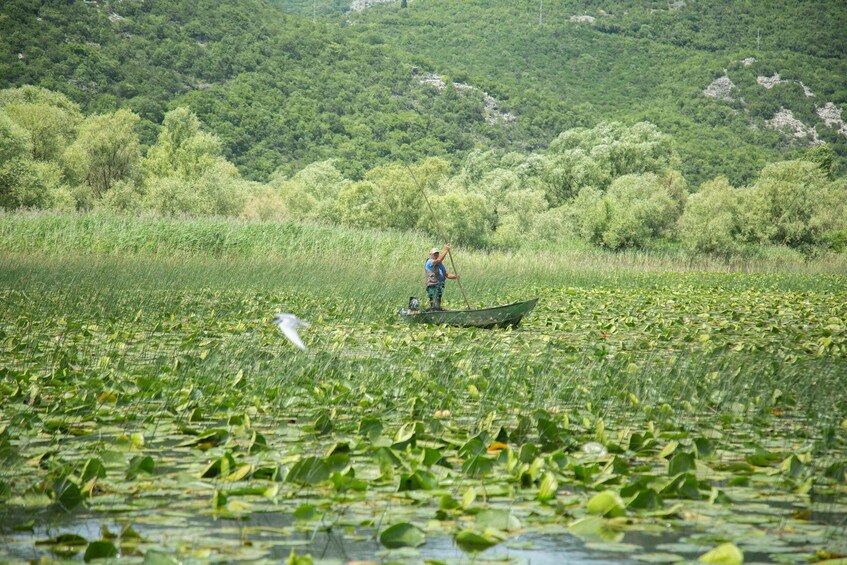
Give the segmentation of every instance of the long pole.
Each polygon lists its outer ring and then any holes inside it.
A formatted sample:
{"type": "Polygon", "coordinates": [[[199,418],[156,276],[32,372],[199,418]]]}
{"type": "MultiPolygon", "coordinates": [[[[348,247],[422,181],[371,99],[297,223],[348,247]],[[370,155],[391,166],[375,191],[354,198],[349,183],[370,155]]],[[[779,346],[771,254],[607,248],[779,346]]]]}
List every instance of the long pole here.
{"type": "MultiPolygon", "coordinates": [[[[423,196],[438,230],[439,234],[444,241],[448,243],[443,230],[437,216],[434,211],[423,187],[418,181],[408,164],[404,163],[405,166],[416,185],[423,196]]],[[[451,267],[457,277],[456,281],[462,294],[464,300],[468,309],[471,309],[470,305],[460,280],[458,271],[453,260],[452,254],[448,249],[448,258],[450,259],[451,267]]]]}

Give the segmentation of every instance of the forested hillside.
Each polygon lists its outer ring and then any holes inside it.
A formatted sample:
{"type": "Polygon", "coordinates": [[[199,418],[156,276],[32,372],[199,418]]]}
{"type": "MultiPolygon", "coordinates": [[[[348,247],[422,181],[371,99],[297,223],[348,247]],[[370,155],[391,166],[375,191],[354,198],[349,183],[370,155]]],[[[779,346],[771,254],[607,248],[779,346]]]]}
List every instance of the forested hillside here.
{"type": "Polygon", "coordinates": [[[519,117],[508,132],[514,140],[528,139],[533,146],[544,146],[563,130],[610,120],[650,121],[675,138],[686,177],[696,184],[723,174],[736,184],[749,183],[765,163],[795,156],[810,145],[823,140],[834,147],[842,168],[847,153],[847,130],[839,112],[847,102],[847,4],[840,2],[789,1],[761,2],[738,0],[727,2],[688,1],[664,2],[557,0],[492,0],[482,1],[420,0],[388,3],[338,17],[339,1],[274,0],[285,10],[311,16],[313,11],[368,41],[382,41],[407,51],[416,63],[488,91],[519,117]]]}
{"type": "Polygon", "coordinates": [[[840,114],[847,99],[843,35],[837,27],[847,9],[832,5],[808,15],[809,3],[785,4],[781,11],[738,1],[715,6],[679,2],[646,8],[637,3],[449,2],[445,1],[325,3],[277,0],[206,0],[40,1],[12,0],[0,13],[0,206],[165,215],[219,215],[255,220],[311,221],[362,228],[418,230],[468,246],[507,249],[542,246],[591,245],[613,249],[677,246],[693,254],[757,254],[771,246],[812,254],[847,250],[847,180],[844,176],[847,129],[840,114]],[[422,187],[440,220],[433,222],[422,187]]]}
{"type": "Polygon", "coordinates": [[[153,144],[166,110],[188,105],[222,141],[225,155],[249,178],[263,180],[280,167],[291,172],[328,157],[339,157],[338,166],[353,177],[361,176],[364,167],[395,160],[415,160],[435,154],[457,159],[473,146],[493,144],[502,132],[484,119],[482,93],[440,92],[415,80],[411,65],[392,54],[389,48],[348,39],[342,29],[288,16],[265,0],[174,0],[71,2],[4,0],[0,13],[0,88],[35,84],[65,94],[87,113],[129,109],[140,115],[143,145],[153,144]]]}

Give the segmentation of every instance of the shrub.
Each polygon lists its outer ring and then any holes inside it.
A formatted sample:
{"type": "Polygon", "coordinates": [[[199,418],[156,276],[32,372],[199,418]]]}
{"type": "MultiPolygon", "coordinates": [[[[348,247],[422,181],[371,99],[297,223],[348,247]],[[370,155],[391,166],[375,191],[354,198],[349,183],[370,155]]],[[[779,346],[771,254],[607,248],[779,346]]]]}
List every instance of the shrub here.
{"type": "Polygon", "coordinates": [[[625,175],[615,180],[605,195],[598,190],[589,187],[580,191],[572,206],[574,212],[578,217],[578,224],[581,235],[594,243],[613,249],[645,246],[650,239],[662,235],[672,227],[679,214],[679,207],[671,192],[671,186],[656,174],[649,173],[638,175],[625,175]]]}
{"type": "Polygon", "coordinates": [[[738,239],[741,234],[740,195],[728,182],[726,178],[719,178],[701,185],[700,191],[689,196],[684,212],[679,221],[679,233],[684,246],[691,252],[707,253],[728,255],[737,250],[738,239]]]}
{"type": "Polygon", "coordinates": [[[793,247],[803,247],[819,243],[822,234],[843,224],[843,213],[838,215],[837,210],[843,210],[843,188],[839,183],[830,181],[825,173],[817,163],[797,160],[781,162],[768,165],[764,168],[749,194],[749,202],[745,212],[745,233],[748,238],[764,243],[784,244],[793,247]]]}

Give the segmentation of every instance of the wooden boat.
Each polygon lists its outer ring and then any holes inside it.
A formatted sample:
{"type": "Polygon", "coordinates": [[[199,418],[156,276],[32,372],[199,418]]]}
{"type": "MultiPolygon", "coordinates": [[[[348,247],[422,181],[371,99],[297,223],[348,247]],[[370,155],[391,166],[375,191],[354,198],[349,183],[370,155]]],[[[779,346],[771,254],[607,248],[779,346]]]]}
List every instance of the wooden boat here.
{"type": "Polygon", "coordinates": [[[505,328],[511,326],[517,326],[525,315],[529,313],[537,303],[537,299],[506,305],[479,309],[461,310],[411,310],[404,308],[399,311],[399,315],[410,323],[418,323],[438,325],[442,324],[463,327],[494,328],[505,328]]]}

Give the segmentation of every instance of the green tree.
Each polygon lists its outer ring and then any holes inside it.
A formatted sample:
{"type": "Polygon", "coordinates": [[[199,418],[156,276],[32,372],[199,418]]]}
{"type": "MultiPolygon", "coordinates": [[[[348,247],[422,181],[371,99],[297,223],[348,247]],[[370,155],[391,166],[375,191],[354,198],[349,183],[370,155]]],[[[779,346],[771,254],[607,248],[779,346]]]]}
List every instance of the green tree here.
{"type": "Polygon", "coordinates": [[[63,156],[66,170],[70,178],[82,176],[91,190],[93,197],[97,199],[104,195],[118,180],[131,180],[135,177],[140,159],[140,149],[138,136],[134,129],[139,120],[137,115],[127,110],[119,110],[115,113],[88,116],[81,125],[78,138],[68,149],[63,156]]]}
{"type": "Polygon", "coordinates": [[[749,194],[750,198],[745,207],[745,230],[747,235],[757,241],[783,244],[792,247],[802,247],[818,244],[823,232],[832,228],[822,219],[828,216],[826,208],[832,206],[833,194],[839,194],[840,185],[829,180],[827,173],[816,162],[795,160],[770,164],[764,168],[749,194]]]}
{"type": "Polygon", "coordinates": [[[37,160],[45,161],[58,159],[65,147],[75,139],[78,126],[83,118],[78,106],[62,94],[32,86],[26,86],[16,89],[8,89],[0,91],[0,106],[12,120],[29,132],[32,143],[32,157],[37,160]]]}
{"type": "Polygon", "coordinates": [[[339,220],[342,224],[361,228],[379,226],[383,223],[381,217],[383,209],[381,201],[381,193],[377,185],[368,181],[349,183],[340,189],[338,199],[339,220]]]}
{"type": "Polygon", "coordinates": [[[452,191],[447,193],[434,195],[430,198],[431,204],[438,218],[438,226],[429,214],[422,216],[419,225],[437,237],[446,237],[451,243],[469,246],[478,246],[484,243],[489,230],[489,208],[486,199],[480,195],[466,192],[452,191]],[[439,226],[444,232],[440,234],[439,226]]]}
{"type": "Polygon", "coordinates": [[[201,131],[200,119],[186,107],[180,107],[166,114],[163,122],[163,126],[156,143],[148,151],[144,164],[147,174],[159,177],[174,176],[187,180],[198,179],[225,159],[222,155],[222,146],[217,136],[201,131]]]}
{"type": "Polygon", "coordinates": [[[589,186],[580,191],[572,206],[580,234],[593,243],[613,249],[645,246],[653,238],[663,235],[672,228],[679,215],[679,206],[663,178],[653,173],[637,175],[625,175],[615,180],[605,194],[589,186]]]}
{"type": "Polygon", "coordinates": [[[740,206],[743,196],[740,191],[733,188],[726,178],[722,177],[703,184],[699,191],[689,196],[685,209],[679,221],[679,229],[680,237],[685,247],[692,252],[728,255],[737,250],[739,238],[742,232],[742,221],[740,206]]]}

